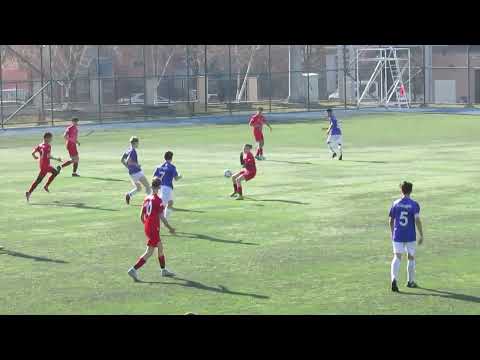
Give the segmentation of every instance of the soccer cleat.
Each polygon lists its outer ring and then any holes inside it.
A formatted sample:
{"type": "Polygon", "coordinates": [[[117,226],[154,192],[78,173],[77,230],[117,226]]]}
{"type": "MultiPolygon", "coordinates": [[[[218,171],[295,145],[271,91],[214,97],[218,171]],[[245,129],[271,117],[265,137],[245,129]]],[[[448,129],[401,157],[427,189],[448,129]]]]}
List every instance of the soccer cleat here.
{"type": "Polygon", "coordinates": [[[137,272],[133,267],[129,269],[127,273],[130,277],[132,277],[135,282],[138,282],[139,281],[137,272]]]}
{"type": "Polygon", "coordinates": [[[418,288],[418,285],[413,281],[411,282],[407,282],[407,285],[405,285],[409,288],[418,288]]]}
{"type": "Polygon", "coordinates": [[[391,284],[391,290],[394,292],[399,292],[399,288],[398,288],[396,280],[393,280],[391,284]]]}
{"type": "Polygon", "coordinates": [[[238,200],[244,200],[244,197],[241,195],[240,195],[235,199],[238,200]]]}
{"type": "Polygon", "coordinates": [[[341,153],[338,159],[338,160],[342,160],[343,154],[342,155],[341,153]]]}
{"type": "Polygon", "coordinates": [[[46,192],[49,193],[50,193],[50,192],[47,186],[45,186],[43,187],[46,192]]]}
{"type": "Polygon", "coordinates": [[[261,160],[260,156],[258,155],[256,156],[255,157],[256,160],[261,160]]]}
{"type": "Polygon", "coordinates": [[[175,275],[176,274],[172,272],[165,268],[161,270],[161,275],[164,277],[174,277],[175,275]]]}
{"type": "Polygon", "coordinates": [[[266,159],[262,154],[261,156],[261,160],[266,160],[266,159]]]}
{"type": "Polygon", "coordinates": [[[238,193],[237,192],[233,192],[230,196],[231,197],[235,197],[238,193]]]}
{"type": "Polygon", "coordinates": [[[338,155],[335,153],[332,154],[332,159],[336,157],[338,155]]]}
{"type": "Polygon", "coordinates": [[[80,177],[80,175],[76,173],[72,173],[72,177],[80,177]]]}
{"type": "Polygon", "coordinates": [[[130,203],[131,196],[127,193],[125,196],[125,200],[128,206],[130,203]]]}
{"type": "Polygon", "coordinates": [[[62,168],[61,166],[57,166],[56,168],[57,172],[57,175],[61,172],[62,168]]]}
{"type": "Polygon", "coordinates": [[[25,195],[27,201],[28,203],[30,199],[30,195],[32,195],[28,192],[26,192],[25,195]]]}

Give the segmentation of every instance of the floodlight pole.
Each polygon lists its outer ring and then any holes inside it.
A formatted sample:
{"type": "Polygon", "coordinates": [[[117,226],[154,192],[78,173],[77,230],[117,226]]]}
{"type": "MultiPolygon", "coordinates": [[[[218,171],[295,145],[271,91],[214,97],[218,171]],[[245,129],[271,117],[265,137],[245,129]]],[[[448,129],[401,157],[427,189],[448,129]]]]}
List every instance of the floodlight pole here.
{"type": "MultiPolygon", "coordinates": [[[[43,49],[44,45],[40,45],[40,68],[41,84],[41,88],[43,88],[44,83],[43,64],[43,49]]],[[[41,97],[41,120],[43,123],[44,117],[44,93],[42,90],[41,97]]]]}
{"type": "Polygon", "coordinates": [[[52,61],[52,52],[51,43],[49,46],[49,59],[50,79],[50,87],[51,107],[51,115],[52,127],[54,124],[54,117],[53,98],[53,80],[52,61]]]}
{"type": "Polygon", "coordinates": [[[2,129],[4,129],[3,114],[3,87],[2,68],[2,57],[1,55],[2,45],[0,45],[0,113],[1,125],[2,129]]]}
{"type": "Polygon", "coordinates": [[[360,87],[359,68],[359,51],[360,50],[356,49],[356,76],[357,82],[356,80],[357,96],[357,109],[361,108],[360,107],[360,100],[359,102],[360,96],[360,87]]]}

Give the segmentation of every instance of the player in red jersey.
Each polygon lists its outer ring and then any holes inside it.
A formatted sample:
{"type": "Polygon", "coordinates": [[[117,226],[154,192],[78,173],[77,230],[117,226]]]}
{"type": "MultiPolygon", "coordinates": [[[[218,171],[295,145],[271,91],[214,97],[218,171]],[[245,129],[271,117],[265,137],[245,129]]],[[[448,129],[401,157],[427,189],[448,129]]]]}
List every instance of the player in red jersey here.
{"type": "Polygon", "coordinates": [[[256,170],[255,159],[251,151],[253,146],[249,144],[245,144],[243,148],[243,153],[240,154],[240,161],[243,167],[243,169],[236,174],[232,175],[232,179],[234,191],[230,196],[234,198],[237,194],[239,195],[236,200],[243,200],[243,196],[242,187],[241,183],[243,180],[248,181],[254,178],[256,174],[256,170]]]}
{"type": "Polygon", "coordinates": [[[27,201],[29,201],[31,194],[35,189],[42,181],[45,176],[49,173],[51,174],[44,188],[45,192],[49,192],[49,186],[55,178],[61,171],[61,167],[57,166],[55,170],[50,164],[50,159],[62,162],[61,158],[56,158],[51,156],[51,143],[53,136],[51,132],[46,132],[43,137],[44,141],[40,144],[35,147],[32,152],[32,157],[35,159],[39,159],[36,154],[38,153],[40,156],[39,164],[40,170],[36,180],[32,183],[30,188],[25,194],[27,201]]]}
{"type": "Polygon", "coordinates": [[[263,133],[263,125],[266,125],[272,132],[272,127],[267,123],[266,119],[263,115],[263,108],[258,106],[256,114],[252,115],[250,119],[249,124],[253,129],[253,133],[255,140],[257,143],[257,149],[255,158],[258,160],[265,160],[265,157],[263,155],[264,138],[263,133]]]}
{"type": "Polygon", "coordinates": [[[140,219],[144,225],[144,229],[147,239],[147,248],[144,254],[140,257],[135,265],[128,270],[128,275],[132,277],[135,281],[139,281],[138,277],[137,270],[142,267],[154,252],[155,248],[157,248],[162,277],[163,276],[174,276],[176,275],[165,268],[165,258],[159,232],[160,230],[160,219],[172,234],[175,233],[175,229],[171,227],[164,215],[164,206],[161,199],[158,194],[161,184],[161,180],[158,178],[154,178],[151,184],[152,194],[147,196],[144,200],[141,212],[140,219]]]}
{"type": "Polygon", "coordinates": [[[68,126],[64,134],[64,136],[66,143],[66,147],[69,153],[71,160],[66,161],[62,164],[62,168],[66,167],[73,163],[73,170],[72,177],[78,177],[77,171],[78,167],[79,160],[79,156],[77,148],[77,145],[80,146],[80,142],[78,140],[78,126],[79,118],[72,118],[72,122],[70,126],[68,126]]]}

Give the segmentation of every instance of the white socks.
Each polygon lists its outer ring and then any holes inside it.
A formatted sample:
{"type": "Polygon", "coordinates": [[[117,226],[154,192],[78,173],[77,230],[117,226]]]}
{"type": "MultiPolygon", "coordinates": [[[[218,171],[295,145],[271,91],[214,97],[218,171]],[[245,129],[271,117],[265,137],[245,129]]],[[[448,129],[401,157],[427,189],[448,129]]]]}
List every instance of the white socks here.
{"type": "Polygon", "coordinates": [[[407,267],[408,273],[407,271],[407,276],[408,282],[413,282],[415,279],[415,260],[408,260],[407,267]]]}
{"type": "Polygon", "coordinates": [[[137,193],[138,189],[137,191],[137,188],[132,189],[129,193],[128,191],[128,194],[131,198],[132,196],[133,198],[133,195],[137,193]]]}
{"type": "Polygon", "coordinates": [[[342,145],[340,144],[338,144],[338,150],[340,154],[341,156],[342,154],[342,145]]]}
{"type": "Polygon", "coordinates": [[[400,268],[401,261],[400,260],[397,256],[394,256],[394,257],[391,264],[391,281],[396,280],[398,277],[399,272],[400,268]]]}
{"type": "Polygon", "coordinates": [[[172,210],[168,207],[166,209],[165,207],[164,215],[166,219],[167,217],[167,220],[172,212],[172,210]]]}
{"type": "Polygon", "coordinates": [[[335,151],[330,143],[329,142],[328,146],[332,154],[336,152],[335,151]]]}

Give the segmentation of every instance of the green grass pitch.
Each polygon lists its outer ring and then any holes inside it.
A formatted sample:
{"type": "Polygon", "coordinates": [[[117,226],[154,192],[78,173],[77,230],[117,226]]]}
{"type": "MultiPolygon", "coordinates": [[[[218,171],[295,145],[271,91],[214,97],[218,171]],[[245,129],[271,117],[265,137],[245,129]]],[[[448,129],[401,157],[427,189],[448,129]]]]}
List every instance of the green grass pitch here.
{"type": "MultiPolygon", "coordinates": [[[[247,125],[185,127],[99,131],[81,140],[79,178],[71,178],[69,167],[52,183],[50,195],[38,187],[28,205],[23,195],[37,173],[38,165],[30,156],[32,146],[40,142],[40,135],[0,137],[0,246],[0,314],[182,314],[189,312],[206,314],[480,314],[480,278],[478,274],[480,254],[480,143],[480,118],[475,116],[380,114],[343,119],[345,161],[330,160],[325,144],[324,123],[274,124],[274,132],[266,131],[265,162],[257,162],[257,177],[245,186],[247,201],[235,201],[227,197],[232,189],[230,181],[223,177],[223,169],[237,170],[241,144],[253,141],[247,125]],[[148,178],[168,148],[175,153],[174,162],[184,177],[175,188],[176,206],[182,210],[174,213],[170,220],[180,234],[171,237],[163,227],[161,232],[169,268],[177,273],[178,278],[160,278],[158,261],[154,256],[139,272],[142,283],[134,283],[125,273],[146,248],[139,212],[144,193],[135,196],[130,207],[124,203],[124,193],[132,187],[120,160],[130,135],[140,136],[139,160],[148,178]],[[389,289],[391,251],[387,221],[389,205],[399,196],[398,183],[406,179],[414,183],[413,198],[420,202],[426,242],[418,248],[417,279],[421,289],[406,289],[406,258],[402,262],[400,280],[401,294],[393,294],[389,289]]],[[[66,158],[67,154],[60,135],[55,135],[52,155],[66,158]]]]}

